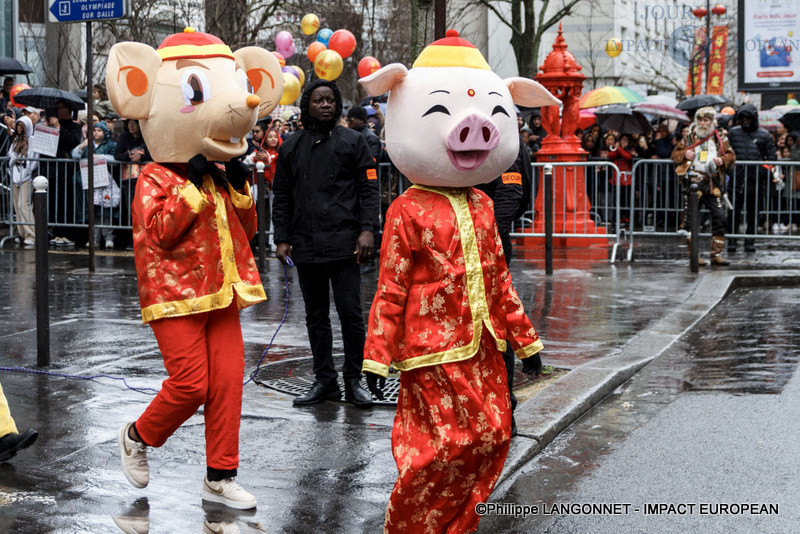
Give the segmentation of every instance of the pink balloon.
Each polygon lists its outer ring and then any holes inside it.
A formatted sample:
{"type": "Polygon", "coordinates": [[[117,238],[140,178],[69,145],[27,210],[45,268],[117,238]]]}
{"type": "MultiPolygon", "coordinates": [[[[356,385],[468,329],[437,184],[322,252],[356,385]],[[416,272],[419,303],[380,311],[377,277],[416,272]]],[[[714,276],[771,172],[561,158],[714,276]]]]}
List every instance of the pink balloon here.
{"type": "Polygon", "coordinates": [[[286,31],[281,31],[276,35],[275,40],[276,47],[279,51],[282,50],[287,50],[292,43],[293,45],[293,38],[290,32],[286,31]]]}
{"type": "Polygon", "coordinates": [[[294,43],[295,42],[291,42],[289,46],[285,51],[286,52],[285,57],[287,59],[293,56],[296,52],[296,47],[294,43]]]}

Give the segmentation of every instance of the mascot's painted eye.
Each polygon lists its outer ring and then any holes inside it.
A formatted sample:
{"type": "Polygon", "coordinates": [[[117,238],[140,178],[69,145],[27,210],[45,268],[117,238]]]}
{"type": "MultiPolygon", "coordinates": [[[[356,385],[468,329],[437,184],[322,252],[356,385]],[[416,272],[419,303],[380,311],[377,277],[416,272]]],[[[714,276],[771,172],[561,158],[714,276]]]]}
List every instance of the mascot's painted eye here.
{"type": "Polygon", "coordinates": [[[498,106],[495,106],[492,112],[492,115],[499,113],[501,113],[507,116],[509,116],[508,112],[501,106],[497,105],[498,106]]]}
{"type": "Polygon", "coordinates": [[[181,85],[185,106],[193,106],[205,102],[210,98],[210,85],[205,74],[197,69],[187,69],[182,76],[181,85]]]}
{"type": "Polygon", "coordinates": [[[250,81],[245,73],[241,70],[237,70],[237,76],[240,78],[242,87],[248,94],[254,94],[254,89],[250,81]]]}
{"type": "Polygon", "coordinates": [[[443,113],[447,115],[450,115],[449,110],[445,107],[442,105],[435,105],[432,107],[423,114],[423,117],[433,113],[443,113]]]}

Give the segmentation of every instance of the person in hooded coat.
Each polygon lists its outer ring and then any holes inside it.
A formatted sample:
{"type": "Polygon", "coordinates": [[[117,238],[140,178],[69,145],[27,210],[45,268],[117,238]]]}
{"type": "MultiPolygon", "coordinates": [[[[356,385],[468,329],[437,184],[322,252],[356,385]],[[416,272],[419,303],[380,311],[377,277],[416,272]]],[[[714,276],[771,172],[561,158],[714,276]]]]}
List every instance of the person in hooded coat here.
{"type": "Polygon", "coordinates": [[[335,83],[322,79],[313,81],[303,94],[300,105],[303,129],[285,139],[279,151],[273,184],[273,223],[276,257],[283,263],[296,265],[306,310],[306,320],[314,363],[313,367],[316,379],[310,391],[294,400],[295,405],[315,404],[329,398],[338,398],[341,394],[332,357],[332,333],[329,315],[329,286],[333,288],[334,300],[341,323],[345,357],[343,373],[346,400],[362,407],[371,406],[371,395],[359,385],[366,333],[361,304],[360,265],[370,261],[374,254],[374,232],[378,227],[379,194],[375,164],[364,137],[358,132],[337,124],[342,112],[342,98],[335,83]]]}
{"type": "MultiPolygon", "coordinates": [[[[120,190],[113,177],[109,175],[107,185],[93,188],[94,195],[92,200],[95,206],[94,217],[94,239],[96,247],[101,245],[101,239],[105,240],[105,249],[114,249],[114,230],[103,226],[110,226],[113,221],[113,209],[119,207],[120,201],[120,190]]],[[[91,140],[94,144],[93,156],[102,156],[108,161],[113,161],[117,146],[116,142],[111,140],[107,124],[102,120],[95,123],[90,135],[71,151],[71,158],[80,160],[88,158],[88,144],[91,140]]],[[[81,175],[79,170],[74,178],[76,182],[81,182],[81,175]]]]}
{"type": "MultiPolygon", "coordinates": [[[[763,165],[750,165],[737,165],[735,169],[734,189],[735,199],[729,232],[733,234],[739,233],[739,227],[746,211],[746,234],[751,235],[756,234],[758,211],[762,209],[770,183],[770,173],[763,165]]],[[[738,161],[777,161],[776,147],[772,137],[767,130],[759,126],[758,111],[752,104],[745,104],[738,111],[735,117],[736,125],[728,131],[728,138],[738,161]]],[[[753,239],[745,239],[744,247],[746,252],[755,252],[753,239]]],[[[728,252],[736,252],[736,239],[728,239],[728,252]]]]}
{"type": "Polygon", "coordinates": [[[38,161],[28,159],[24,162],[21,158],[38,158],[38,154],[30,150],[30,141],[34,131],[32,121],[24,115],[16,121],[14,127],[16,134],[7,154],[9,159],[13,189],[13,204],[18,223],[22,223],[18,228],[24,244],[30,246],[35,244],[34,214],[31,203],[32,183],[33,174],[38,169],[38,161]]]}

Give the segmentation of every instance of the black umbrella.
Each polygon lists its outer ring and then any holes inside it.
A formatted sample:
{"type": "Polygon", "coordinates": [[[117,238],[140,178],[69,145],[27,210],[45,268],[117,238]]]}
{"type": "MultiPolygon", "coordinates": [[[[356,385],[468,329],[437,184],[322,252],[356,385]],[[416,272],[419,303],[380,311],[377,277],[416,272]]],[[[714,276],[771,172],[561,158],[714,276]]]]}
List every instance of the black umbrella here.
{"type": "Polygon", "coordinates": [[[598,124],[603,128],[608,129],[627,134],[643,134],[649,132],[652,128],[647,119],[642,113],[633,110],[625,105],[613,105],[595,112],[598,124]]]}
{"type": "Polygon", "coordinates": [[[74,93],[85,102],[87,101],[87,90],[84,88],[74,91],[74,93]]]}
{"type": "Polygon", "coordinates": [[[31,106],[43,109],[53,109],[59,101],[74,109],[84,109],[84,102],[74,93],[55,88],[43,87],[37,87],[21,91],[14,96],[15,102],[26,106],[31,106]]]}
{"type": "Polygon", "coordinates": [[[726,98],[720,95],[708,94],[701,94],[686,99],[678,103],[676,107],[682,110],[695,110],[707,106],[712,106],[729,102],[726,98]]]}
{"type": "Polygon", "coordinates": [[[786,126],[787,130],[791,131],[800,130],[800,108],[788,111],[781,116],[778,120],[786,126]]]}
{"type": "Polygon", "coordinates": [[[7,57],[0,57],[0,75],[21,74],[30,74],[34,70],[26,63],[18,59],[7,57]]]}

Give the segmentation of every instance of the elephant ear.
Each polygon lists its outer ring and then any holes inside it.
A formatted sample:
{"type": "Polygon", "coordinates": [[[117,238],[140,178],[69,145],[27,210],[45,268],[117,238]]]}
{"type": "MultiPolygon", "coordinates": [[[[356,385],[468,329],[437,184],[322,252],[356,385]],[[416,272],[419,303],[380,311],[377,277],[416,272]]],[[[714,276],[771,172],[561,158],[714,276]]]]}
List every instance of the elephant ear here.
{"type": "Polygon", "coordinates": [[[542,107],[555,105],[559,105],[562,103],[555,97],[543,86],[537,82],[528,78],[516,77],[504,79],[504,81],[512,95],[513,103],[527,107],[542,107]]]}
{"type": "Polygon", "coordinates": [[[280,65],[276,57],[271,53],[263,48],[251,46],[239,49],[233,53],[237,66],[244,71],[256,95],[261,99],[258,115],[259,119],[265,117],[279,104],[283,89],[283,78],[280,65]]]}
{"type": "Polygon", "coordinates": [[[142,43],[128,42],[114,44],[109,53],[106,72],[106,84],[110,101],[115,111],[122,116],[131,119],[146,119],[150,116],[154,83],[162,62],[160,55],[151,47],[142,43]]]}

